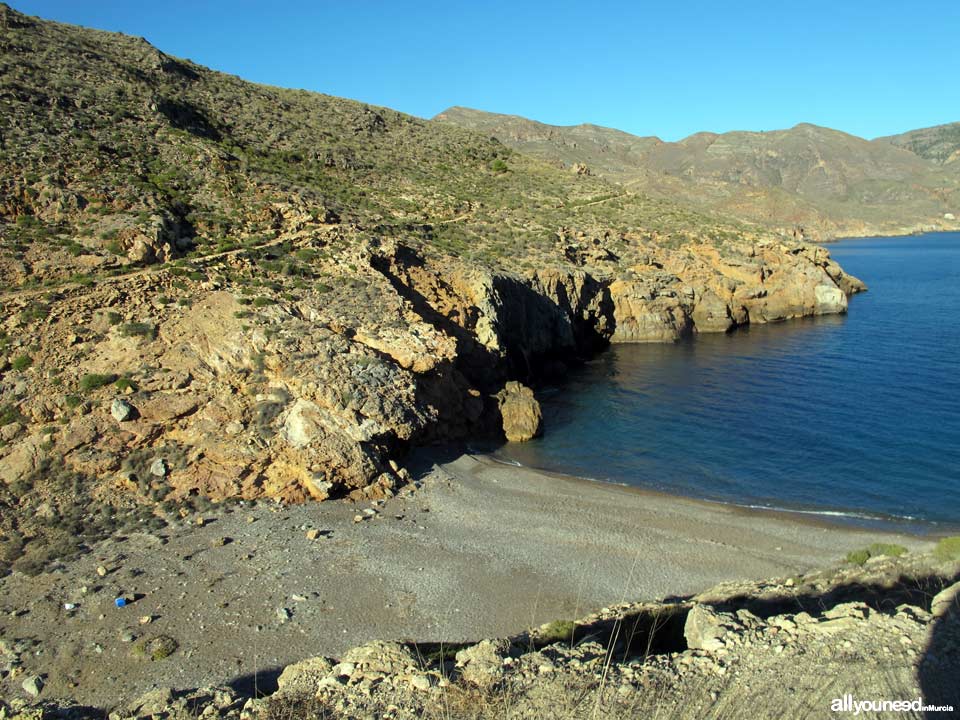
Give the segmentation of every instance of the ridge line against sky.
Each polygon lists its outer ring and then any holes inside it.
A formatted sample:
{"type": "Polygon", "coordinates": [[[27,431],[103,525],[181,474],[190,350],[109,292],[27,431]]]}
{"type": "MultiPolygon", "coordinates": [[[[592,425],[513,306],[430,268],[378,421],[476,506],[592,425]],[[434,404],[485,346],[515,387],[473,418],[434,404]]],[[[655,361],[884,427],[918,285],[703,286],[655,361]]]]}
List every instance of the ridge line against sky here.
{"type": "Polygon", "coordinates": [[[530,2],[495,0],[484,2],[293,1],[268,5],[250,0],[175,0],[147,5],[120,0],[7,0],[16,10],[43,18],[144,37],[160,50],[258,83],[306,89],[385,106],[427,119],[452,106],[479,108],[556,125],[593,124],[675,142],[696,132],[765,131],[789,128],[805,121],[869,139],[960,120],[960,94],[952,90],[960,73],[960,4],[954,0],[928,0],[912,11],[892,0],[787,2],[679,0],[671,3],[555,0],[530,2]]]}

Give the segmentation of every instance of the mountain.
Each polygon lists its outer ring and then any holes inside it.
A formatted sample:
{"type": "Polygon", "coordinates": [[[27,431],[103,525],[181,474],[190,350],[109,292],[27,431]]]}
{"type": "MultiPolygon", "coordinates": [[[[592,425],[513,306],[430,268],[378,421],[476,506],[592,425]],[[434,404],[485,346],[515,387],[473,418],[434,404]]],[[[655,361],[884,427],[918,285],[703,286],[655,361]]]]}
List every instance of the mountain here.
{"type": "Polygon", "coordinates": [[[957,162],[960,158],[960,122],[910,131],[902,134],[878,138],[878,142],[885,142],[905,149],[925,159],[944,165],[957,162]]]}
{"type": "Polygon", "coordinates": [[[944,215],[960,209],[960,175],[948,160],[956,148],[956,125],[871,141],[830,129],[803,123],[788,130],[765,132],[698,133],[675,143],[632,136],[621,131],[593,126],[557,127],[513,117],[454,107],[436,116],[435,121],[483,131],[515,149],[603,176],[626,188],[677,201],[697,211],[723,214],[759,224],[784,233],[800,227],[810,236],[820,238],[855,235],[911,232],[917,230],[955,227],[944,215]]]}
{"type": "Polygon", "coordinates": [[[635,167],[640,165],[646,152],[652,147],[663,144],[659,138],[635,136],[625,132],[588,124],[566,127],[553,126],[516,116],[491,113],[460,107],[453,107],[437,115],[434,119],[494,136],[506,144],[521,149],[524,153],[550,162],[573,166],[579,163],[585,164],[593,171],[613,180],[629,179],[635,167]]]}
{"type": "MultiPolygon", "coordinates": [[[[532,386],[564,375],[566,368],[613,342],[659,342],[746,325],[847,310],[847,296],[864,288],[819,247],[529,157],[482,133],[326,95],[257,85],[165,54],[141,39],[30,18],[0,4],[0,411],[0,568],[35,573],[119,529],[155,527],[216,502],[269,498],[292,502],[348,496],[361,501],[385,497],[411,481],[403,461],[412,446],[477,436],[527,438],[542,430],[532,386]]],[[[606,133],[587,128],[577,138],[606,133]]]]}

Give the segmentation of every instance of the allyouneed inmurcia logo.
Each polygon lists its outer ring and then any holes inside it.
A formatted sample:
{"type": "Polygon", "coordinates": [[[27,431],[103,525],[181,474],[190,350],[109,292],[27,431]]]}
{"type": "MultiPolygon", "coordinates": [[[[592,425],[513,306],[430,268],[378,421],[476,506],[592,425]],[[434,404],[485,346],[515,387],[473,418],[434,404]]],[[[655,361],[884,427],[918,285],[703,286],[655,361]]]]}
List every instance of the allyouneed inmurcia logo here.
{"type": "Polygon", "coordinates": [[[910,700],[890,700],[886,699],[868,700],[856,700],[852,694],[846,694],[841,698],[832,699],[831,711],[839,713],[848,712],[857,715],[866,712],[953,712],[953,706],[947,705],[925,705],[922,698],[910,700]]]}

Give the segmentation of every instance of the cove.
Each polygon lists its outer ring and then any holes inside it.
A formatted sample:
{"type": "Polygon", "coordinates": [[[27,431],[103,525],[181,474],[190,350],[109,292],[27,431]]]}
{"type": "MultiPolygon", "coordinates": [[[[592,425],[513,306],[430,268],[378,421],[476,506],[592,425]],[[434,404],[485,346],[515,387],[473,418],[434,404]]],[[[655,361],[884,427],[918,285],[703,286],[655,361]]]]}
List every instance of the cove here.
{"type": "Polygon", "coordinates": [[[746,327],[726,335],[703,335],[675,344],[616,345],[569,374],[562,386],[539,391],[547,433],[533,442],[505,444],[494,453],[501,460],[547,470],[725,503],[809,513],[856,522],[942,532],[960,526],[960,233],[939,233],[909,237],[854,239],[829,245],[832,256],[849,272],[867,282],[869,292],[851,298],[849,314],[746,327]]]}

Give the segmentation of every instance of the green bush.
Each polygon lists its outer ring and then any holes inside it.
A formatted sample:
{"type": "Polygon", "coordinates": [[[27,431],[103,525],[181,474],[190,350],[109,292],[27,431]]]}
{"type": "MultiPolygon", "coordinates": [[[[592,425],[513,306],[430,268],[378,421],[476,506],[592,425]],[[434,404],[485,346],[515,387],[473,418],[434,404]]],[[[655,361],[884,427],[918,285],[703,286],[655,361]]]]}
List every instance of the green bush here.
{"type": "Polygon", "coordinates": [[[71,394],[64,397],[64,401],[66,406],[71,409],[75,409],[81,405],[83,401],[80,397],[76,395],[71,394]]]}
{"type": "Polygon", "coordinates": [[[846,557],[846,562],[860,566],[864,565],[871,556],[867,549],[860,549],[848,553],[846,557]]]}
{"type": "Polygon", "coordinates": [[[134,391],[138,390],[138,387],[134,381],[127,377],[121,377],[115,380],[114,385],[117,390],[121,392],[124,392],[129,389],[134,391]]]}
{"type": "Polygon", "coordinates": [[[934,555],[938,560],[945,561],[960,561],[960,536],[952,536],[940,540],[934,550],[934,555]]]}
{"type": "Polygon", "coordinates": [[[258,308],[263,307],[269,306],[274,304],[277,302],[272,298],[263,296],[259,296],[253,299],[253,306],[258,308]]]}
{"type": "Polygon", "coordinates": [[[870,558],[883,556],[892,557],[899,557],[903,555],[907,552],[907,548],[898,544],[886,543],[872,543],[869,547],[858,550],[852,551],[846,556],[846,562],[861,566],[865,564],[870,558]]]}
{"type": "Polygon", "coordinates": [[[489,166],[492,171],[499,173],[503,173],[507,172],[508,168],[507,163],[499,158],[492,161],[489,166]]]}
{"type": "Polygon", "coordinates": [[[576,625],[574,621],[570,620],[557,620],[550,623],[536,634],[538,643],[551,644],[558,642],[569,641],[572,640],[576,625]]]}
{"type": "Polygon", "coordinates": [[[26,354],[23,354],[14,359],[12,363],[12,367],[14,371],[22,371],[30,367],[33,363],[32,357],[26,354]]]}
{"type": "Polygon", "coordinates": [[[92,373],[84,375],[80,380],[79,385],[79,391],[86,393],[114,382],[118,377],[114,374],[100,374],[92,373]]]}
{"type": "Polygon", "coordinates": [[[0,426],[6,425],[23,420],[23,417],[18,408],[11,404],[7,404],[0,406],[0,426]]]}
{"type": "Polygon", "coordinates": [[[141,322],[125,323],[120,328],[120,334],[125,337],[154,337],[156,329],[155,326],[148,323],[141,322]]]}

